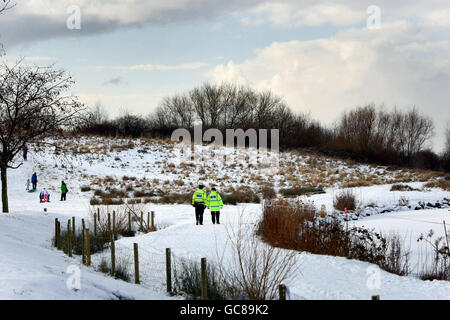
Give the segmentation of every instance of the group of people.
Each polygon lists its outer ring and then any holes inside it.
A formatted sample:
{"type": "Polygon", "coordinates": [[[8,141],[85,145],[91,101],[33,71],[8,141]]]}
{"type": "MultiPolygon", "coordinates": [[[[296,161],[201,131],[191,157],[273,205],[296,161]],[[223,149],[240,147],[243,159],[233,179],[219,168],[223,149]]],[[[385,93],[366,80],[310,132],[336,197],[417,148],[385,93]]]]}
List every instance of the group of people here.
{"type": "Polygon", "coordinates": [[[37,182],[38,182],[37,178],[37,174],[36,172],[32,174],[31,180],[27,178],[26,186],[26,190],[29,191],[30,191],[30,185],[32,184],[32,188],[31,190],[36,190],[37,188],[37,182]]]}
{"type": "MultiPolygon", "coordinates": [[[[37,177],[37,173],[36,172],[32,175],[31,179],[32,180],[28,179],[26,185],[26,190],[30,192],[34,192],[37,188],[37,183],[38,181],[37,177]],[[32,184],[32,188],[30,191],[30,184],[32,184]]],[[[50,202],[50,195],[49,191],[45,188],[42,188],[44,189],[40,192],[39,197],[40,203],[49,202],[50,202]]],[[[67,194],[68,192],[68,188],[65,182],[63,180],[61,183],[61,197],[60,201],[66,201],[67,194]]]]}
{"type": "Polygon", "coordinates": [[[211,188],[211,192],[209,194],[204,190],[204,186],[200,185],[197,191],[194,192],[192,199],[192,204],[195,209],[196,221],[196,225],[203,225],[203,219],[204,211],[207,207],[210,210],[213,224],[220,224],[220,211],[223,207],[223,203],[222,199],[220,195],[215,188],[211,188]]]}

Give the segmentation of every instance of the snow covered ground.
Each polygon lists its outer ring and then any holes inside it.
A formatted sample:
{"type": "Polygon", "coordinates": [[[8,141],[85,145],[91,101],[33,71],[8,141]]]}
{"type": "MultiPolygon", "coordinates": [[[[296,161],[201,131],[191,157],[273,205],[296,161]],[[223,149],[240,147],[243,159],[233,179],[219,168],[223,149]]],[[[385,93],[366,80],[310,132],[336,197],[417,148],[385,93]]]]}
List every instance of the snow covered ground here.
{"type": "MultiPolygon", "coordinates": [[[[175,299],[165,294],[164,253],[166,248],[171,248],[175,258],[180,257],[195,260],[205,257],[215,262],[222,253],[226,259],[231,259],[228,241],[228,231],[237,227],[240,217],[247,226],[257,223],[261,213],[261,204],[241,204],[237,206],[225,206],[221,216],[221,225],[211,225],[209,212],[205,213],[205,225],[196,227],[193,209],[190,205],[162,205],[148,204],[144,211],[156,211],[156,224],[165,228],[155,232],[118,240],[116,246],[118,259],[131,260],[133,242],[139,243],[142,285],[136,285],[113,279],[81,265],[79,257],[69,258],[50,246],[54,230],[54,218],[65,221],[73,216],[88,219],[92,193],[81,192],[79,188],[96,177],[114,176],[118,179],[125,175],[153,179],[168,180],[181,179],[184,173],[162,172],[164,160],[170,159],[169,154],[155,143],[153,154],[151,148],[145,154],[138,152],[141,146],[110,155],[100,154],[102,162],[93,154],[54,155],[49,152],[30,153],[30,160],[18,169],[9,171],[10,214],[0,214],[0,299],[175,299]],[[52,202],[47,204],[39,204],[38,194],[25,192],[25,181],[34,171],[38,172],[39,188],[46,186],[51,192],[52,202]],[[81,268],[81,290],[68,289],[66,281],[72,277],[67,268],[74,265],[81,268]],[[60,202],[58,189],[61,179],[65,179],[70,190],[67,202],[60,202]],[[114,165],[116,156],[121,158],[120,164],[114,165]]],[[[335,257],[298,253],[297,259],[299,268],[294,277],[287,283],[292,299],[370,299],[371,295],[380,294],[382,299],[450,299],[450,283],[442,281],[422,281],[413,276],[401,277],[382,271],[367,263],[335,257]],[[379,280],[378,285],[371,284],[374,272],[379,280]]],[[[400,197],[407,198],[412,208],[420,201],[435,202],[450,197],[450,193],[437,189],[425,191],[391,192],[389,184],[355,188],[354,193],[362,204],[376,203],[378,208],[396,209],[400,211],[367,216],[351,223],[386,232],[397,230],[410,239],[413,253],[417,255],[420,251],[414,241],[418,235],[432,229],[439,235],[443,235],[442,220],[450,220],[450,213],[447,208],[415,211],[397,206],[400,197]]],[[[338,190],[338,185],[326,188],[326,193],[305,197],[319,206],[323,204],[331,211],[334,196],[338,190]]],[[[187,178],[185,188],[195,185],[199,179],[198,173],[187,178]]],[[[109,252],[93,255],[94,266],[109,252]]],[[[408,184],[419,190],[424,183],[417,181],[408,184]]],[[[229,174],[231,180],[238,180],[239,174],[229,174]]],[[[398,174],[394,172],[389,179],[398,174]]]]}

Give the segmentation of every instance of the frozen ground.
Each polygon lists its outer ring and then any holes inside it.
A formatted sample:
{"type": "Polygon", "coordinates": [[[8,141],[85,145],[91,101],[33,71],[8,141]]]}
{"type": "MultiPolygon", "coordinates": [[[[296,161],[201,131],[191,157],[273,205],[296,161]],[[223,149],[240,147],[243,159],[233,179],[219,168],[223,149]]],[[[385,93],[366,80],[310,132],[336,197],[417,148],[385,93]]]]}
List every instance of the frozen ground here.
{"type": "MultiPolygon", "coordinates": [[[[90,268],[82,267],[79,257],[70,258],[52,248],[51,244],[54,228],[54,217],[64,221],[73,216],[88,219],[90,193],[81,193],[78,188],[86,183],[81,172],[101,177],[107,175],[118,176],[140,174],[150,179],[157,178],[176,179],[169,173],[161,173],[160,168],[139,173],[139,163],[133,162],[128,172],[127,166],[110,169],[110,160],[105,160],[104,164],[79,161],[79,167],[69,168],[62,161],[56,168],[54,157],[41,152],[38,156],[31,154],[30,160],[17,170],[9,172],[10,187],[9,192],[11,214],[0,214],[0,299],[172,299],[164,293],[164,248],[171,248],[175,258],[187,258],[195,260],[205,257],[215,262],[222,253],[227,261],[232,260],[228,240],[228,231],[236,227],[241,216],[246,227],[257,223],[261,213],[261,205],[253,204],[225,207],[222,213],[221,225],[211,225],[209,213],[205,213],[205,226],[195,226],[193,208],[187,205],[150,205],[145,209],[156,211],[156,224],[165,227],[155,233],[141,234],[134,238],[124,238],[117,241],[117,252],[119,259],[130,260],[133,242],[138,242],[140,250],[142,285],[135,285],[112,279],[90,268]],[[52,203],[39,205],[38,194],[25,193],[25,182],[34,170],[39,172],[39,187],[47,186],[52,192],[52,203]],[[70,276],[66,269],[73,265],[81,267],[81,290],[75,291],[67,288],[66,283],[70,276]],[[58,187],[61,177],[65,178],[70,190],[67,202],[59,202],[58,187]]],[[[287,284],[293,299],[370,299],[371,295],[380,294],[382,299],[450,299],[450,283],[442,281],[422,281],[413,276],[402,277],[379,271],[380,286],[370,286],[372,264],[340,258],[299,253],[297,257],[299,268],[295,276],[287,284]]],[[[387,232],[397,230],[410,239],[414,254],[419,254],[420,248],[413,247],[416,236],[431,229],[442,235],[442,220],[450,220],[450,212],[446,209],[412,211],[405,207],[396,212],[372,215],[351,223],[387,232]]],[[[429,191],[391,192],[389,184],[369,187],[354,188],[354,192],[362,203],[376,202],[379,208],[395,208],[400,197],[406,197],[412,205],[420,201],[440,201],[450,193],[435,189],[429,191]]],[[[327,188],[327,193],[304,198],[326,206],[330,212],[336,188],[327,188]]],[[[93,256],[94,265],[99,262],[108,252],[93,256]]],[[[409,185],[420,188],[423,183],[415,181],[409,185]]],[[[128,157],[126,151],[121,158],[128,157]]],[[[129,156],[129,162],[133,161],[133,156],[129,156]]]]}

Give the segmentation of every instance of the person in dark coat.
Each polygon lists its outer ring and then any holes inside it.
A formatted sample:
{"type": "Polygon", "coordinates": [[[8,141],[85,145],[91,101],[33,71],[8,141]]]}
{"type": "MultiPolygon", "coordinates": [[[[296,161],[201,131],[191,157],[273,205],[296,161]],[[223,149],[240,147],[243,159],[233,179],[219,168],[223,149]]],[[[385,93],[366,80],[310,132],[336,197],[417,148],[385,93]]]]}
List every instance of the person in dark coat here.
{"type": "Polygon", "coordinates": [[[36,190],[37,188],[37,183],[38,181],[36,172],[34,173],[33,174],[31,178],[31,182],[33,187],[33,190],[36,190]]]}
{"type": "Polygon", "coordinates": [[[192,200],[192,204],[195,209],[196,221],[196,225],[203,225],[203,217],[204,211],[206,207],[207,195],[205,191],[203,190],[205,186],[201,185],[200,185],[198,189],[193,195],[192,200]]]}
{"type": "Polygon", "coordinates": [[[27,157],[28,149],[26,145],[24,145],[23,150],[23,155],[24,161],[27,161],[27,157]]]}
{"type": "Polygon", "coordinates": [[[68,189],[66,183],[63,181],[62,180],[61,187],[61,200],[59,201],[66,201],[66,195],[68,191],[68,189]]]}

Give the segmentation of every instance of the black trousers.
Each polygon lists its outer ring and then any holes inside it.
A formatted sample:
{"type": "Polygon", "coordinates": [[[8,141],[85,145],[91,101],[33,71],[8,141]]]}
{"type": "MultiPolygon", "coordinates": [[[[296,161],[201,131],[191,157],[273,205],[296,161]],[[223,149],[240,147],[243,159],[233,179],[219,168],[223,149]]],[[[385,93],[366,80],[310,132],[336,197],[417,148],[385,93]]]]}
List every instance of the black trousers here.
{"type": "Polygon", "coordinates": [[[37,182],[34,182],[32,183],[33,189],[37,189],[37,182]]]}
{"type": "Polygon", "coordinates": [[[203,223],[203,217],[204,211],[206,207],[205,205],[201,204],[195,204],[195,205],[196,223],[202,225],[203,223]]]}
{"type": "Polygon", "coordinates": [[[220,211],[215,211],[217,212],[211,212],[212,219],[212,223],[215,224],[220,224],[220,211]]]}
{"type": "Polygon", "coordinates": [[[66,201],[66,193],[61,193],[61,201],[66,201]]]}

